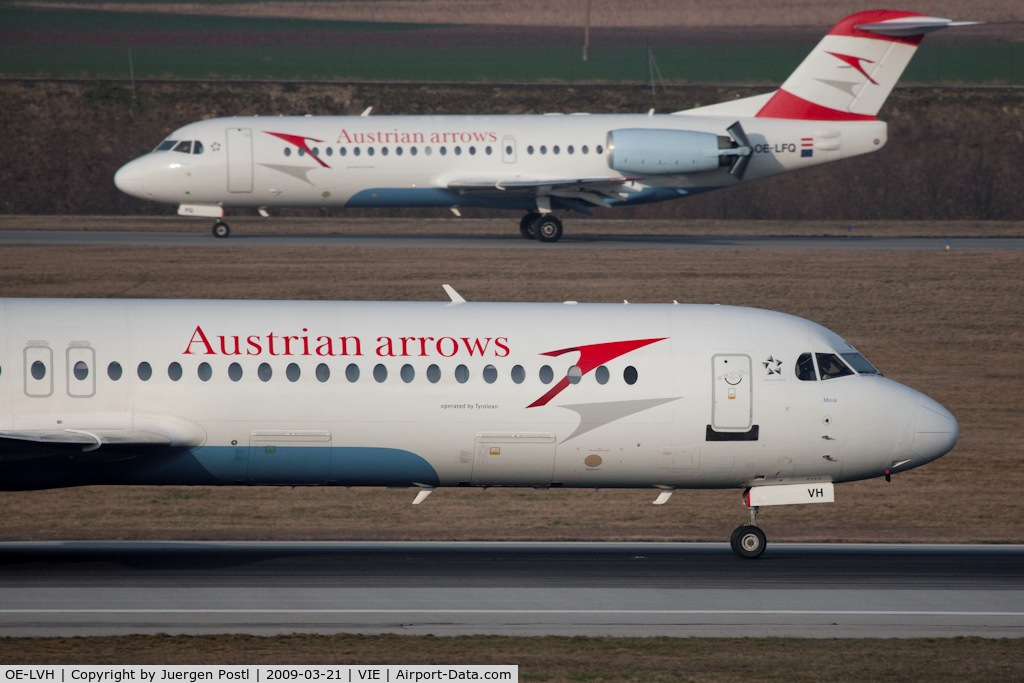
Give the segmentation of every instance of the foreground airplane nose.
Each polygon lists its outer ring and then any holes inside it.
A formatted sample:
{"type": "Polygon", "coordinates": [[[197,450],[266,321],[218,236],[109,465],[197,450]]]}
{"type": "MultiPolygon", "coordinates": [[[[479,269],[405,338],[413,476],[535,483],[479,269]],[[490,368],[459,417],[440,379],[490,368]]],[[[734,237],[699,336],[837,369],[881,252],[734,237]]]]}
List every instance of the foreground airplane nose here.
{"type": "Polygon", "coordinates": [[[930,399],[925,399],[919,404],[916,417],[916,432],[910,449],[925,461],[933,460],[949,452],[958,441],[959,431],[958,423],[951,413],[938,403],[930,399]]]}
{"type": "Polygon", "coordinates": [[[118,189],[127,194],[135,197],[144,198],[144,189],[141,176],[139,160],[133,160],[119,169],[114,176],[114,182],[118,189]]]}

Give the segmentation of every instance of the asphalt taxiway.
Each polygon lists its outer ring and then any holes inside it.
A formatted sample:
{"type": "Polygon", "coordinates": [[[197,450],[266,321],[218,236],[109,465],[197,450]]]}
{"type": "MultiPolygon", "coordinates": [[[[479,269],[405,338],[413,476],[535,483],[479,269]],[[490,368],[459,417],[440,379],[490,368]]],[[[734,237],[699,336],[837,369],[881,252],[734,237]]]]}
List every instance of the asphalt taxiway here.
{"type": "Polygon", "coordinates": [[[1024,249],[1024,237],[981,237],[948,239],[931,237],[825,237],[745,236],[734,237],[642,235],[567,235],[557,244],[540,243],[511,234],[507,236],[345,234],[256,234],[234,233],[227,239],[214,238],[211,233],[138,231],[0,230],[0,244],[124,246],[182,246],[195,247],[272,246],[410,248],[502,248],[525,249],[707,249],[842,250],[941,251],[948,247],[957,250],[1000,249],[1024,249]]]}
{"type": "Polygon", "coordinates": [[[359,633],[658,636],[941,637],[954,636],[1024,637],[1024,545],[772,544],[758,561],[741,560],[720,543],[387,543],[72,542],[0,543],[0,636],[62,636],[142,633],[359,633]]]}

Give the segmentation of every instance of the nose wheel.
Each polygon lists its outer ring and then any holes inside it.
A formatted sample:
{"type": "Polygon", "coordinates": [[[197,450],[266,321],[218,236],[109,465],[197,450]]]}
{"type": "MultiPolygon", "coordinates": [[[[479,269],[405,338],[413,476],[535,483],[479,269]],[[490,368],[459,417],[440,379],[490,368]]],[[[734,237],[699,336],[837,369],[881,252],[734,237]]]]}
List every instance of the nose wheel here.
{"type": "Polygon", "coordinates": [[[215,237],[220,238],[224,238],[228,237],[230,233],[230,229],[227,223],[221,221],[217,221],[212,228],[212,232],[215,237]]]}
{"type": "Polygon", "coordinates": [[[735,529],[731,536],[730,542],[733,552],[741,558],[746,559],[755,559],[763,553],[767,544],[766,535],[756,524],[756,519],[758,507],[750,507],[750,522],[735,529]]]}

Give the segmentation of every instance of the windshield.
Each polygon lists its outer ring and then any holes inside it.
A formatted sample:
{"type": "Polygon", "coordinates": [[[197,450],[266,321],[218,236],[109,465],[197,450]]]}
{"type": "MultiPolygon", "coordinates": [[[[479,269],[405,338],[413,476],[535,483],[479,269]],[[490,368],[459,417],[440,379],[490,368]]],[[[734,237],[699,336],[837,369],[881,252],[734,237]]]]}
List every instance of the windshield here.
{"type": "Polygon", "coordinates": [[[836,354],[816,353],[816,357],[819,373],[822,380],[826,380],[846,376],[854,375],[854,373],[836,354]]]}
{"type": "Polygon", "coordinates": [[[881,373],[875,368],[859,353],[844,353],[840,356],[858,373],[864,375],[880,375],[881,373]]]}

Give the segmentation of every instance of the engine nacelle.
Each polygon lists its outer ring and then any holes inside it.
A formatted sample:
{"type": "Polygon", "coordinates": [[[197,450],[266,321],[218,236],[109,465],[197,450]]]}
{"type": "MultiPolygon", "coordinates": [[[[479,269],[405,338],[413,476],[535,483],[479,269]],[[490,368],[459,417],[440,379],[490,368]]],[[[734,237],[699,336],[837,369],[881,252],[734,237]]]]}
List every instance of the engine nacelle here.
{"type": "Polygon", "coordinates": [[[734,146],[731,140],[715,134],[684,130],[648,129],[617,129],[609,132],[607,137],[608,163],[611,168],[622,173],[650,175],[655,174],[685,174],[711,171],[729,163],[723,159],[722,143],[726,148],[734,146]]]}

